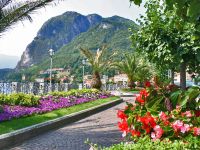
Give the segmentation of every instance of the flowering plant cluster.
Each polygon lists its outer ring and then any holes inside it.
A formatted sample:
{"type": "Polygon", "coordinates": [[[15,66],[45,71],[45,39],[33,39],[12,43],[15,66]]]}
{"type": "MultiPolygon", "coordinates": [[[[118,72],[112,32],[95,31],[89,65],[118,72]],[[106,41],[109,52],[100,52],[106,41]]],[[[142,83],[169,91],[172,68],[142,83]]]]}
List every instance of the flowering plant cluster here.
{"type": "Polygon", "coordinates": [[[140,91],[136,98],[135,103],[127,103],[127,106],[122,110],[118,110],[117,116],[122,120],[118,124],[119,129],[123,132],[122,137],[129,137],[132,139],[136,140],[140,137],[144,137],[148,135],[152,140],[163,139],[167,138],[171,140],[176,139],[183,139],[188,136],[196,136],[200,138],[200,113],[198,100],[199,90],[198,88],[193,89],[189,89],[189,90],[185,92],[177,90],[173,91],[170,87],[174,87],[172,86],[162,89],[151,85],[149,81],[146,85],[146,88],[140,91]],[[187,104],[194,104],[191,106],[187,104]]]}
{"type": "Polygon", "coordinates": [[[69,107],[75,105],[92,101],[99,99],[107,98],[111,96],[109,93],[103,93],[99,92],[97,93],[85,93],[84,97],[80,97],[80,95],[75,96],[71,95],[66,97],[54,96],[45,96],[40,98],[39,103],[38,105],[29,107],[25,106],[17,105],[7,105],[5,104],[1,106],[0,117],[0,122],[7,120],[10,120],[14,118],[18,118],[35,114],[40,114],[52,111],[57,109],[69,107]]]}

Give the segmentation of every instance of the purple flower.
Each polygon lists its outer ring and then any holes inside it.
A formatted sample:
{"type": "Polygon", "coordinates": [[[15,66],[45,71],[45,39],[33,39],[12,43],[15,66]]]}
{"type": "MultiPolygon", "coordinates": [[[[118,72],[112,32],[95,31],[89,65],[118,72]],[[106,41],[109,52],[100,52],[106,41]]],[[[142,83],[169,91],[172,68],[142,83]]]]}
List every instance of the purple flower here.
{"type": "Polygon", "coordinates": [[[5,105],[1,106],[3,107],[3,112],[0,113],[0,122],[7,120],[10,120],[14,118],[19,118],[25,116],[29,116],[35,114],[40,114],[52,111],[57,109],[69,107],[71,106],[96,100],[100,98],[103,99],[103,98],[107,98],[111,95],[107,94],[88,94],[86,97],[86,95],[82,97],[71,96],[65,97],[59,97],[61,98],[50,96],[40,98],[39,105],[35,107],[30,107],[20,106],[16,105],[16,106],[5,105]]]}

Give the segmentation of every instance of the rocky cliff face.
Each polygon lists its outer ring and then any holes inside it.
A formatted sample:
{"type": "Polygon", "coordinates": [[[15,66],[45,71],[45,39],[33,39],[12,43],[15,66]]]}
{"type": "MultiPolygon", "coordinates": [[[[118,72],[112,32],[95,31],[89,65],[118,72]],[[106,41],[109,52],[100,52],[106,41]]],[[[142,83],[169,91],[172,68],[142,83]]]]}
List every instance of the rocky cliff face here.
{"type": "MultiPolygon", "coordinates": [[[[67,12],[59,16],[54,17],[49,20],[41,27],[33,41],[29,44],[21,57],[21,59],[18,63],[16,69],[18,71],[24,68],[29,68],[31,66],[36,64],[38,66],[47,60],[48,56],[48,49],[54,49],[56,53],[62,56],[69,52],[73,53],[77,51],[82,46],[94,49],[105,43],[108,44],[109,49],[119,49],[126,50],[130,49],[130,44],[131,42],[127,39],[129,38],[128,29],[131,25],[132,26],[138,27],[133,21],[117,16],[107,18],[103,18],[99,15],[93,14],[86,16],[80,14],[75,12],[67,12]],[[61,47],[68,45],[70,46],[63,53],[59,53],[63,48],[61,47]]],[[[56,65],[61,66],[61,62],[57,62],[56,65]]],[[[76,59],[71,56],[70,56],[70,59],[76,59]]],[[[77,53],[77,57],[81,55],[77,53]]]]}
{"type": "Polygon", "coordinates": [[[81,33],[86,32],[90,27],[95,25],[102,21],[102,17],[96,14],[85,16],[75,12],[67,12],[59,16],[55,17],[54,17],[47,21],[41,28],[38,32],[37,35],[31,43],[29,44],[21,57],[21,59],[18,63],[16,69],[19,70],[23,68],[26,68],[34,64],[36,64],[40,63],[44,59],[48,57],[48,50],[52,48],[56,51],[64,45],[68,44],[70,42],[77,36],[81,33]]]}

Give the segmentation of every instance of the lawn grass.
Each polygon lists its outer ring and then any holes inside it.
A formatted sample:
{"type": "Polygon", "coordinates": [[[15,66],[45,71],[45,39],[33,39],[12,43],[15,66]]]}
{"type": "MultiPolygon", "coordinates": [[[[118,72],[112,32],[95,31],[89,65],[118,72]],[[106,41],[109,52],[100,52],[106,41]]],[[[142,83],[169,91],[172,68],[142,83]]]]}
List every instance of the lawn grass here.
{"type": "Polygon", "coordinates": [[[125,88],[127,89],[122,89],[123,92],[127,92],[135,94],[139,93],[140,89],[129,89],[125,88]]]}
{"type": "Polygon", "coordinates": [[[111,98],[101,99],[100,99],[93,101],[81,104],[66,108],[59,109],[54,111],[43,114],[38,114],[30,116],[20,118],[16,119],[13,119],[9,121],[1,122],[0,125],[0,134],[8,133],[14,131],[18,129],[20,129],[33,125],[44,122],[50,120],[67,115],[83,110],[96,106],[118,99],[120,97],[109,97],[111,98]]]}

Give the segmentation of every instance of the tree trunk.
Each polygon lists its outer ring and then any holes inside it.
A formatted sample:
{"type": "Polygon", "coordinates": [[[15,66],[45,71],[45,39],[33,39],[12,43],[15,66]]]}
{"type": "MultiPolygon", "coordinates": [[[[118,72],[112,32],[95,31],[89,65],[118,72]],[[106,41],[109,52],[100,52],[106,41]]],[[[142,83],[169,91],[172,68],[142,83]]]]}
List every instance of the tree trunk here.
{"type": "Polygon", "coordinates": [[[95,71],[93,74],[92,88],[95,88],[100,90],[101,88],[102,83],[101,82],[100,75],[98,71],[95,71]]]}
{"type": "Polygon", "coordinates": [[[171,69],[171,84],[174,84],[174,76],[175,74],[174,69],[171,69]]]}
{"type": "Polygon", "coordinates": [[[180,86],[182,90],[185,90],[186,88],[186,63],[184,60],[180,65],[180,86]]]}
{"type": "Polygon", "coordinates": [[[135,88],[135,84],[134,81],[129,79],[128,82],[128,87],[131,89],[135,88]]]}

